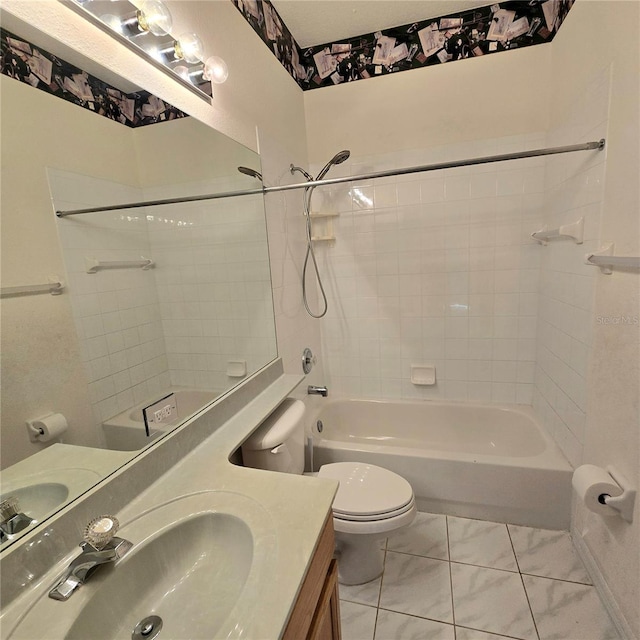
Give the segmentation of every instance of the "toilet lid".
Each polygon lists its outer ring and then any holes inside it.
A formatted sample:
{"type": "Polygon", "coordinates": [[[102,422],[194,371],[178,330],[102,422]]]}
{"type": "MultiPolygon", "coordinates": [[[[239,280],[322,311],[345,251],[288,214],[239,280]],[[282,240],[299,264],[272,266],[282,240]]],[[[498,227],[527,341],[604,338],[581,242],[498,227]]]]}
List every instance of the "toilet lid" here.
{"type": "Polygon", "coordinates": [[[339,481],[339,487],[333,503],[333,512],[337,517],[346,516],[357,516],[378,517],[388,513],[400,511],[413,501],[413,491],[411,486],[405,479],[390,471],[373,465],[354,462],[342,462],[325,465],[320,468],[318,476],[339,481]]]}

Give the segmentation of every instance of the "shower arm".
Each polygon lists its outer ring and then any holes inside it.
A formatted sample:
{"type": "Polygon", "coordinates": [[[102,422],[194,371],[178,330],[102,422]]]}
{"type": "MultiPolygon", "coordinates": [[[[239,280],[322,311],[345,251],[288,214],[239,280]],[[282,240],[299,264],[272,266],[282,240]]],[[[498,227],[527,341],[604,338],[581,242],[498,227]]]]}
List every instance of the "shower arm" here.
{"type": "Polygon", "coordinates": [[[137,208],[148,206],[162,205],[200,201],[247,195],[266,194],[292,190],[305,189],[318,186],[339,184],[357,181],[432,171],[512,160],[583,151],[595,150],[599,151],[605,149],[605,139],[575,145],[537,149],[529,151],[481,157],[465,160],[438,163],[350,176],[308,181],[303,183],[265,187],[254,189],[186,197],[133,203],[64,211],[56,211],[56,215],[61,218],[66,216],[137,208]]]}

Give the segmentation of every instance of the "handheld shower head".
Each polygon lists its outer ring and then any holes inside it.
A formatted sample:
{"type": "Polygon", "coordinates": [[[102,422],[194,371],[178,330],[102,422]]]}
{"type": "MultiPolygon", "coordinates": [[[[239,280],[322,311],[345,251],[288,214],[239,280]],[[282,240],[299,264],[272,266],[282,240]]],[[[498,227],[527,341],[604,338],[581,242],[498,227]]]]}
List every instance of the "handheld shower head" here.
{"type": "Polygon", "coordinates": [[[341,164],[347,160],[350,156],[350,150],[341,150],[325,165],[316,178],[316,180],[322,179],[333,165],[341,164]]]}
{"type": "Polygon", "coordinates": [[[330,164],[338,164],[342,163],[347,160],[350,156],[350,151],[348,150],[341,150],[331,159],[330,164]]]}
{"type": "Polygon", "coordinates": [[[239,172],[243,174],[251,177],[256,178],[262,181],[262,174],[255,170],[247,167],[241,166],[237,167],[237,169],[239,172]]]}

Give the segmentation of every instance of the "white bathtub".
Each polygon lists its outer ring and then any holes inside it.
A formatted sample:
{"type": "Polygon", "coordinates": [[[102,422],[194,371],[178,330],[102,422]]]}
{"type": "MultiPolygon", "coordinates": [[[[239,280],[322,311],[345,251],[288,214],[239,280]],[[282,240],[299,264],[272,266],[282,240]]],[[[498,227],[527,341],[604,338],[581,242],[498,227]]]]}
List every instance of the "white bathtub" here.
{"type": "Polygon", "coordinates": [[[322,402],[321,408],[310,416],[314,443],[314,469],[331,462],[350,461],[368,462],[392,470],[407,479],[413,487],[419,510],[552,529],[569,529],[572,469],[555,444],[539,425],[529,407],[477,405],[426,401],[408,402],[332,399],[322,402]],[[318,430],[317,421],[322,421],[322,432],[318,430]]]}
{"type": "Polygon", "coordinates": [[[139,450],[183,422],[196,412],[214,400],[221,393],[216,391],[191,389],[182,387],[172,387],[164,392],[161,392],[141,403],[107,420],[102,424],[108,449],[127,451],[139,450]],[[177,417],[159,428],[151,428],[149,437],[146,434],[143,413],[144,408],[166,396],[171,393],[175,394],[177,417]]]}

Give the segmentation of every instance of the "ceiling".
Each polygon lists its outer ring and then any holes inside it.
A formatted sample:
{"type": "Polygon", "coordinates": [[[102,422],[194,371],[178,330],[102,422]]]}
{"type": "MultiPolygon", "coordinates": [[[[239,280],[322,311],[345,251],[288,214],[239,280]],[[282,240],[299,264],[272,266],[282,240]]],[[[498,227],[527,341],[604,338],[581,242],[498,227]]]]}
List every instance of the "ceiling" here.
{"type": "Polygon", "coordinates": [[[490,0],[272,0],[272,3],[301,48],[332,42],[435,17],[440,17],[477,7],[492,4],[490,0]]]}

